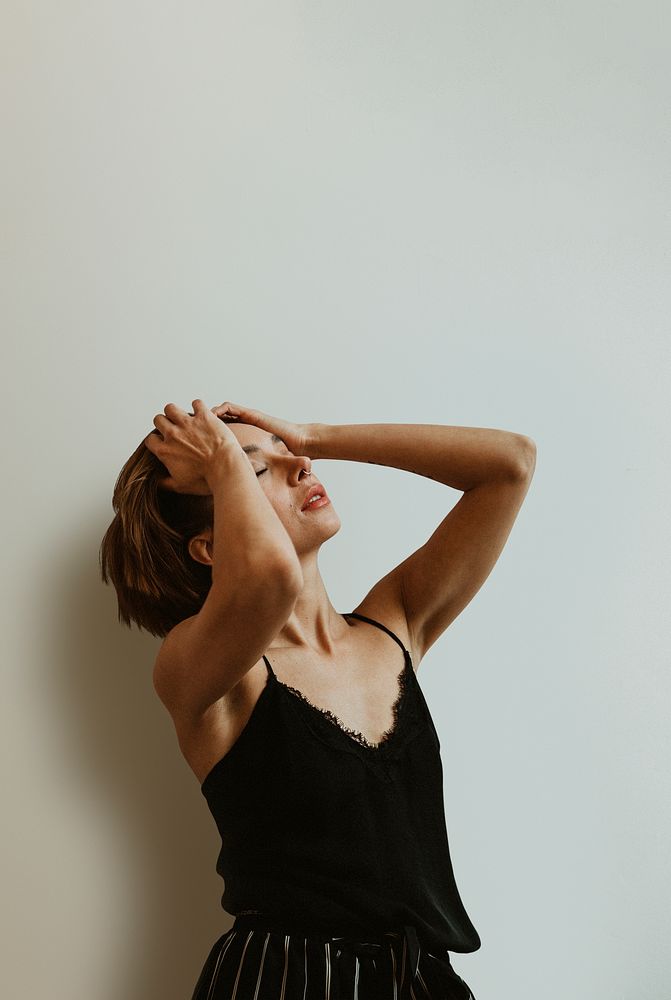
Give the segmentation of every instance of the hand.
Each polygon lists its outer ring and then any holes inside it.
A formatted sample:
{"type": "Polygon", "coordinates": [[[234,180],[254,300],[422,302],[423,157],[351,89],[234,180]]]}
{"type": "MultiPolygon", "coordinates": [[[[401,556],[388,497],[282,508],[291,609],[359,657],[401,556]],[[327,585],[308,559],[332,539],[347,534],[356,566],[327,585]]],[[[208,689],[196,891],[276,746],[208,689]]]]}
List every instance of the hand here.
{"type": "Polygon", "coordinates": [[[217,418],[201,399],[194,399],[192,403],[194,413],[188,413],[173,403],[165,404],[165,414],[157,414],[153,421],[157,429],[145,437],[144,444],[168,470],[169,475],[158,480],[159,486],[175,492],[196,495],[210,495],[212,491],[207,479],[207,474],[222,448],[231,444],[239,448],[238,440],[222,420],[217,418]]]}
{"type": "Polygon", "coordinates": [[[279,436],[294,455],[309,455],[315,435],[315,424],[297,424],[266,414],[259,410],[247,408],[233,402],[225,402],[212,408],[212,412],[221,419],[254,425],[279,436]]]}

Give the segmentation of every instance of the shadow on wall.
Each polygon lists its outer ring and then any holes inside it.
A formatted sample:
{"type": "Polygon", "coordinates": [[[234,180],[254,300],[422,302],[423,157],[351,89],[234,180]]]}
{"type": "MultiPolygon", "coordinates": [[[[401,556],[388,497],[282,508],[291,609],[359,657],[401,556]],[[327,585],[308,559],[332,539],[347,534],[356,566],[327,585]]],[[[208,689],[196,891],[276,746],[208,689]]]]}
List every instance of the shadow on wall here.
{"type": "MultiPolygon", "coordinates": [[[[109,953],[101,953],[100,985],[95,1000],[145,1000],[149,997],[189,997],[211,945],[233,922],[219,905],[224,884],[214,868],[221,841],[195,776],[180,753],[172,720],[152,687],[152,668],[161,640],[117,622],[116,593],[100,581],[97,559],[99,542],[107,522],[84,527],[47,562],[54,572],[44,578],[49,597],[39,606],[55,608],[53,621],[44,631],[44,684],[49,715],[45,730],[62,728],[68,771],[81,790],[83,815],[91,815],[97,870],[93,879],[83,867],[78,876],[99,896],[109,869],[110,912],[125,912],[125,924],[109,936],[109,953]]],[[[90,907],[106,923],[106,900],[98,898],[90,907]]]]}

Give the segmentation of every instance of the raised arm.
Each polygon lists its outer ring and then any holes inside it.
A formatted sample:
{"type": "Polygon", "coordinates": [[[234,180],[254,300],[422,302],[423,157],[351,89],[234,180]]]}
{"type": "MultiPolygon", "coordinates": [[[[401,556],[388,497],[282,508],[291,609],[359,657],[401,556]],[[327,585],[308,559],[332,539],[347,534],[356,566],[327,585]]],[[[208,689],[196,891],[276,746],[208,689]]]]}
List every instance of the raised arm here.
{"type": "Polygon", "coordinates": [[[532,479],[536,457],[536,444],[526,435],[498,429],[427,424],[374,423],[337,425],[315,424],[309,452],[314,459],[325,458],[364,462],[398,468],[429,478],[462,491],[463,495],[447,514],[425,543],[378,581],[366,596],[382,608],[393,607],[404,617],[415,654],[415,670],[421,658],[477,593],[493,568],[509,536],[532,479]]]}
{"type": "Polygon", "coordinates": [[[163,440],[150,433],[144,441],[172,473],[165,485],[179,492],[212,494],[213,500],[213,523],[211,549],[211,586],[199,612],[174,626],[158,651],[153,673],[154,687],[183,733],[198,722],[205,713],[252,668],[289,616],[303,584],[302,572],[292,541],[260,486],[248,459],[233,433],[197,399],[193,402],[195,414],[188,414],[174,404],[166,405],[165,414],[154,418],[163,440]]]}

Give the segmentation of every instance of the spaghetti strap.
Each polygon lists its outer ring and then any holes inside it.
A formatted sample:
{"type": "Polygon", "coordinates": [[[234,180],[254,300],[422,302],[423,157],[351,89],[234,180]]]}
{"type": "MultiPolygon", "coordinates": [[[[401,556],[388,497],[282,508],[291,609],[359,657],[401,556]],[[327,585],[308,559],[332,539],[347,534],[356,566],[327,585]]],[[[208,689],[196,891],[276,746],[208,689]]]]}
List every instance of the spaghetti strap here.
{"type": "Polygon", "coordinates": [[[354,612],[347,614],[348,617],[355,617],[372,624],[382,629],[392,637],[406,653],[408,652],[400,639],[393,631],[383,624],[371,618],[354,612]]]}
{"type": "Polygon", "coordinates": [[[276,676],[272,667],[268,659],[265,654],[262,654],[264,660],[266,664],[268,672],[269,672],[270,676],[276,676]]]}

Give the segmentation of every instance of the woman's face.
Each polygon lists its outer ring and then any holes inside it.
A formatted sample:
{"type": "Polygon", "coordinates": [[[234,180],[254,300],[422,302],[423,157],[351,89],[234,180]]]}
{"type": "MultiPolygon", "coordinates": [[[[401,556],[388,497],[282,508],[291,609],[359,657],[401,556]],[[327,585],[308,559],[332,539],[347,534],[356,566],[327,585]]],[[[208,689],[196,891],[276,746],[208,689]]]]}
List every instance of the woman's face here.
{"type": "Polygon", "coordinates": [[[308,490],[315,485],[324,486],[323,493],[327,494],[327,487],[315,474],[307,475],[311,470],[311,461],[308,456],[294,455],[283,442],[274,442],[271,433],[254,425],[227,422],[227,426],[236,437],[243,448],[263,490],[292,540],[299,556],[319,548],[322,542],[333,536],[341,526],[340,519],[331,502],[302,510],[308,490]]]}

